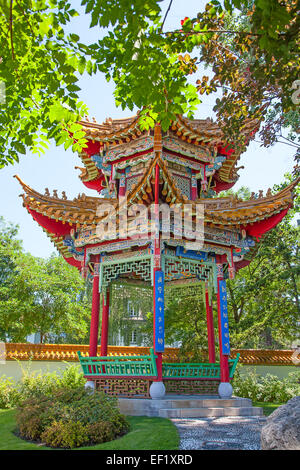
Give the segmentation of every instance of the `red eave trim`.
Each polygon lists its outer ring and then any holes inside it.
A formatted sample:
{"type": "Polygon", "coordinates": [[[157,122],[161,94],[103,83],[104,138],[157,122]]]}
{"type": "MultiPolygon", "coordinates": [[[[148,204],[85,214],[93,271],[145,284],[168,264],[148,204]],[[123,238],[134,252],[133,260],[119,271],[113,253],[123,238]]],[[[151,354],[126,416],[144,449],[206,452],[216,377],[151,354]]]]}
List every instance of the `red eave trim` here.
{"type": "Polygon", "coordinates": [[[49,232],[54,234],[57,236],[64,236],[70,234],[71,228],[76,229],[76,225],[74,224],[71,225],[68,223],[63,224],[60,220],[57,221],[39,213],[34,210],[31,209],[27,206],[26,205],[28,211],[32,216],[35,221],[49,232]]]}
{"type": "Polygon", "coordinates": [[[72,257],[64,257],[65,261],[72,266],[73,266],[80,270],[82,266],[80,261],[79,261],[72,257]]]}
{"type": "Polygon", "coordinates": [[[242,226],[241,225],[241,229],[245,229],[248,235],[249,235],[258,239],[265,233],[273,228],[279,223],[280,223],[283,218],[287,213],[290,207],[287,208],[278,213],[272,216],[267,219],[256,222],[251,225],[250,224],[242,226]]]}
{"type": "Polygon", "coordinates": [[[215,186],[211,188],[217,193],[227,190],[231,188],[235,185],[236,182],[228,183],[220,181],[214,180],[215,182],[215,186]]]}
{"type": "Polygon", "coordinates": [[[82,179],[82,183],[89,189],[95,190],[98,192],[99,192],[103,189],[102,182],[104,182],[104,176],[102,175],[91,181],[83,181],[82,179]]]}

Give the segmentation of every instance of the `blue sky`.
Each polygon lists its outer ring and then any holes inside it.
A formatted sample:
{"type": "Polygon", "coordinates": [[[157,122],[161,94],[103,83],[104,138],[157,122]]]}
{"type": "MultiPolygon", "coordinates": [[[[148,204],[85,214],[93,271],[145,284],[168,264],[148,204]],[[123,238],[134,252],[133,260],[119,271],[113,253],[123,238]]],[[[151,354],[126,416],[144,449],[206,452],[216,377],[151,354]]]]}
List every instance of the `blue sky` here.
{"type": "MultiPolygon", "coordinates": [[[[64,190],[69,198],[73,198],[83,192],[89,195],[98,194],[85,188],[78,177],[79,171],[74,169],[75,166],[82,166],[82,162],[71,150],[65,151],[63,147],[52,145],[41,158],[29,153],[25,156],[21,156],[21,163],[0,170],[0,213],[6,220],[19,225],[19,236],[23,241],[24,249],[36,256],[46,257],[56,250],[47,236],[22,206],[22,199],[17,196],[23,191],[18,182],[12,175],[18,174],[25,182],[38,191],[43,192],[47,186],[52,194],[53,189],[57,189],[59,194],[64,190]]],[[[251,142],[246,152],[242,155],[238,166],[244,165],[244,169],[239,170],[240,177],[234,188],[237,189],[242,186],[248,186],[252,191],[265,190],[282,181],[284,173],[291,171],[294,165],[293,156],[293,149],[280,143],[269,149],[263,148],[257,143],[251,142]]],[[[107,83],[105,79],[101,74],[91,77],[85,74],[81,77],[79,85],[81,86],[80,99],[86,103],[90,111],[90,117],[94,116],[98,122],[103,122],[107,117],[118,118],[132,115],[131,111],[124,111],[115,107],[113,95],[114,87],[112,83],[107,83]]],[[[187,16],[192,18],[206,2],[174,0],[172,7],[165,24],[165,30],[177,28],[180,24],[180,20],[187,16]]],[[[73,20],[72,31],[80,35],[82,41],[93,42],[98,38],[99,32],[97,28],[89,29],[89,19],[85,14],[73,20]]],[[[215,97],[206,98],[194,117],[203,119],[207,117],[214,117],[212,109],[215,97]]],[[[72,0],[72,5],[78,9],[81,2],[72,0]]],[[[162,7],[167,8],[169,1],[163,0],[162,7]]]]}

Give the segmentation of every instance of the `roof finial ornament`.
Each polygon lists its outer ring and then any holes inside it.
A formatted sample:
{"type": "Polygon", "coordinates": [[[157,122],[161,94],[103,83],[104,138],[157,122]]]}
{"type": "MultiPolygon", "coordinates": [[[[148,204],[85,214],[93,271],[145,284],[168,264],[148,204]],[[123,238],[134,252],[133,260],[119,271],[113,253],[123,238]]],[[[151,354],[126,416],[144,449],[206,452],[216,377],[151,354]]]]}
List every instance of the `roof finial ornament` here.
{"type": "Polygon", "coordinates": [[[45,194],[44,195],[48,197],[50,196],[50,193],[48,188],[45,188],[45,194]]]}
{"type": "Polygon", "coordinates": [[[57,190],[54,189],[53,192],[53,196],[54,198],[58,198],[58,195],[57,190]]]}
{"type": "Polygon", "coordinates": [[[63,200],[67,200],[67,197],[65,191],[62,191],[62,198],[63,200]]]}
{"type": "Polygon", "coordinates": [[[266,195],[268,197],[272,196],[272,192],[271,188],[268,188],[266,195]]]}

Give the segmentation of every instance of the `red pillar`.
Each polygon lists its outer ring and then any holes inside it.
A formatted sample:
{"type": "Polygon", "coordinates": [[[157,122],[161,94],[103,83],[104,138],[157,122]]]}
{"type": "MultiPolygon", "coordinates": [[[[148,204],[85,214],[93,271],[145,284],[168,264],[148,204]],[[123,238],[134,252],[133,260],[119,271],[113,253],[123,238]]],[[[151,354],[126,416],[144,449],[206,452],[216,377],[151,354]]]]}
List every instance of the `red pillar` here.
{"type": "MultiPolygon", "coordinates": [[[[220,360],[220,366],[221,378],[221,382],[229,382],[229,371],[228,356],[223,354],[222,351],[222,344],[221,323],[221,319],[220,296],[220,287],[219,283],[223,278],[222,264],[217,264],[217,270],[218,268],[217,281],[218,290],[217,295],[218,317],[218,330],[219,338],[220,360]]],[[[218,263],[218,259],[217,258],[217,263],[218,263]]]]}
{"type": "Polygon", "coordinates": [[[90,330],[89,357],[97,357],[98,330],[99,332],[99,310],[100,304],[99,281],[99,255],[97,255],[94,266],[93,288],[92,297],[92,309],[90,330]]]}
{"type": "Polygon", "coordinates": [[[208,345],[209,362],[214,363],[216,362],[215,353],[215,342],[214,331],[213,314],[212,299],[210,305],[209,300],[209,296],[207,288],[205,292],[206,310],[207,323],[208,345]]]}
{"type": "Polygon", "coordinates": [[[101,350],[100,355],[103,356],[107,356],[108,338],[109,315],[109,303],[110,299],[109,290],[108,288],[107,290],[103,292],[102,314],[102,318],[101,339],[101,350]]]}

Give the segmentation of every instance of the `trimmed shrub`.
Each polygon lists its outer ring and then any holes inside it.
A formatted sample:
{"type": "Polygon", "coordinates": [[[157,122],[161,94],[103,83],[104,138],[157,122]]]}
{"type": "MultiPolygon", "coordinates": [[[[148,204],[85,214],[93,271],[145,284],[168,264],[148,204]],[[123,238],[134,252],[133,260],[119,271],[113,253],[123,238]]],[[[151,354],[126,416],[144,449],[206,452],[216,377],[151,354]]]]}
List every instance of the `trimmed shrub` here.
{"type": "Polygon", "coordinates": [[[41,441],[48,446],[56,448],[75,448],[81,446],[87,442],[87,431],[86,427],[78,421],[74,422],[75,421],[57,421],[59,422],[54,421],[50,426],[48,426],[40,436],[41,441]]]}
{"type": "Polygon", "coordinates": [[[74,390],[64,389],[58,389],[52,396],[39,394],[21,402],[17,410],[17,425],[20,436],[26,439],[43,442],[52,447],[72,448],[111,440],[125,433],[130,429],[125,416],[121,414],[117,406],[117,400],[97,391],[91,394],[82,387],[78,387],[74,390]]]}
{"type": "Polygon", "coordinates": [[[127,433],[129,430],[129,424],[127,420],[125,415],[121,414],[116,414],[111,418],[110,422],[112,423],[115,434],[120,436],[123,434],[127,433]]]}
{"type": "Polygon", "coordinates": [[[111,422],[105,421],[97,421],[87,426],[87,432],[90,442],[94,444],[106,442],[111,440],[115,438],[114,426],[111,422]]]}
{"type": "Polygon", "coordinates": [[[52,412],[52,403],[50,397],[34,397],[36,398],[31,398],[26,401],[21,403],[17,409],[16,420],[19,433],[23,438],[31,440],[38,440],[41,434],[48,425],[50,425],[54,418],[52,412]]]}

